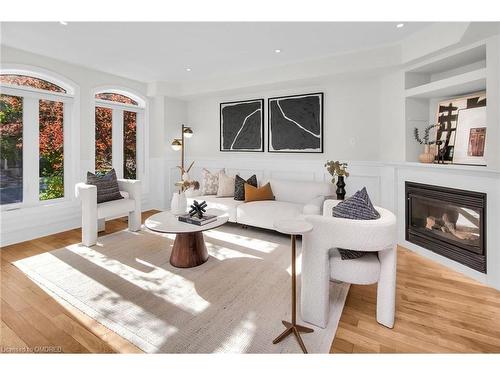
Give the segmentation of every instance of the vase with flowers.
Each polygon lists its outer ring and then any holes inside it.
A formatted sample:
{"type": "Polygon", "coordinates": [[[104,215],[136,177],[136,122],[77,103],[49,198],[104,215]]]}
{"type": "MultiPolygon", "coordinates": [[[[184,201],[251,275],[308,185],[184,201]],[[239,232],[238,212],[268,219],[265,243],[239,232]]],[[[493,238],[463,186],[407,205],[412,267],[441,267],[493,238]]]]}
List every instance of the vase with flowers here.
{"type": "Polygon", "coordinates": [[[344,200],[346,192],[345,189],[346,184],[345,183],[345,179],[350,175],[347,171],[348,164],[344,162],[334,161],[328,161],[324,164],[327,170],[332,177],[332,183],[335,183],[335,178],[337,178],[337,182],[336,184],[337,188],[336,191],[337,199],[344,200]]]}
{"type": "Polygon", "coordinates": [[[195,190],[198,190],[200,186],[199,182],[195,180],[191,180],[189,173],[194,163],[194,160],[186,170],[180,166],[177,167],[180,169],[181,175],[181,181],[175,183],[176,188],[177,186],[178,191],[173,193],[171,204],[171,212],[175,215],[180,215],[186,213],[187,205],[187,197],[194,195],[195,190]]]}
{"type": "Polygon", "coordinates": [[[422,163],[432,163],[435,158],[435,150],[430,147],[435,144],[437,140],[430,140],[430,130],[440,125],[438,124],[431,124],[424,129],[424,134],[420,138],[419,129],[415,127],[414,130],[414,139],[420,144],[424,144],[424,152],[419,155],[419,161],[422,163]]]}

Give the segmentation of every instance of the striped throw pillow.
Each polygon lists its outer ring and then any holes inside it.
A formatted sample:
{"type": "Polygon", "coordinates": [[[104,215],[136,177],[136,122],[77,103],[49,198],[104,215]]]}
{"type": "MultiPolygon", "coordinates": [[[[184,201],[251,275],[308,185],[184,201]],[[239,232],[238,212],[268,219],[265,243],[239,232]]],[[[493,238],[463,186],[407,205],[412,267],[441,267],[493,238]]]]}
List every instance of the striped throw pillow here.
{"type": "Polygon", "coordinates": [[[116,173],[114,169],[113,169],[103,175],[97,175],[87,171],[87,184],[94,185],[97,187],[97,203],[101,203],[116,200],[123,199],[123,196],[120,194],[119,189],[116,173]]]}
{"type": "MultiPolygon", "coordinates": [[[[357,220],[372,220],[380,218],[380,215],[373,205],[365,187],[363,189],[357,192],[352,196],[341,202],[337,206],[333,207],[332,212],[333,217],[357,220]]],[[[366,252],[347,249],[342,249],[338,248],[339,252],[341,256],[342,260],[352,259],[356,259],[366,255],[366,252]]]]}

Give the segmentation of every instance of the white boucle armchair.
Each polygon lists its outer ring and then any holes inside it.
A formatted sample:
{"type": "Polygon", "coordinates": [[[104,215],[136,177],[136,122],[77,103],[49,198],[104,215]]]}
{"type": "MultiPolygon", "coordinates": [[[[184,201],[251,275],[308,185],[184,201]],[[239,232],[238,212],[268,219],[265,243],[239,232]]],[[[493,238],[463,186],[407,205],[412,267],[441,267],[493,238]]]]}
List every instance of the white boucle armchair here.
{"type": "Polygon", "coordinates": [[[76,196],[80,199],[82,212],[82,243],[86,246],[92,246],[96,244],[98,231],[105,231],[105,222],[106,218],[116,217],[128,214],[128,227],[130,231],[138,231],[141,227],[141,184],[139,180],[118,179],[118,183],[120,192],[125,199],[121,199],[97,204],[97,186],[84,183],[76,183],[75,190],[76,196]]]}
{"type": "Polygon", "coordinates": [[[375,207],[382,217],[375,220],[355,220],[336,218],[332,217],[332,208],[341,201],[335,200],[325,200],[323,208],[323,215],[307,215],[303,218],[314,225],[314,230],[303,236],[302,254],[301,287],[301,315],[303,320],[323,328],[327,326],[329,315],[329,281],[340,281],[353,284],[360,284],[364,285],[377,283],[377,322],[391,329],[394,325],[395,309],[396,275],[396,260],[397,256],[396,243],[396,218],[393,213],[380,207],[375,207]],[[366,251],[371,253],[357,259],[342,260],[337,248],[341,248],[366,251]]]}

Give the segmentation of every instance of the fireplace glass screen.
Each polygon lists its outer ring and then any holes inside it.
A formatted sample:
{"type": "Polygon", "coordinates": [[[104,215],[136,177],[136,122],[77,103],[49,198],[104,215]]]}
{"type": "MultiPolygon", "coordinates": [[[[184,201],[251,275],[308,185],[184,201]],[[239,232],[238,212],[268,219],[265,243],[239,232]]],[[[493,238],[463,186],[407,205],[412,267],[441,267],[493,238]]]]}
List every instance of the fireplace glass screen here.
{"type": "Polygon", "coordinates": [[[443,240],[457,242],[468,247],[476,248],[479,253],[480,241],[480,210],[473,209],[432,199],[414,197],[411,201],[412,208],[411,225],[415,230],[424,231],[443,240]]]}

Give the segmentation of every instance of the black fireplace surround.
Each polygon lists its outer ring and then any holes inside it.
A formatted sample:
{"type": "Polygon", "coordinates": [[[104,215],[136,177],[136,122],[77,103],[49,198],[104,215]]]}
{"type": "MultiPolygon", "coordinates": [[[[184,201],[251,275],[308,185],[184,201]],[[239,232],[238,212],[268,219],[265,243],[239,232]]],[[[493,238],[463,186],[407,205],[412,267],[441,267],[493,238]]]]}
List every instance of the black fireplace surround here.
{"type": "Polygon", "coordinates": [[[405,181],[406,209],[406,240],[467,266],[482,273],[486,273],[486,193],[475,192],[405,181]]]}

